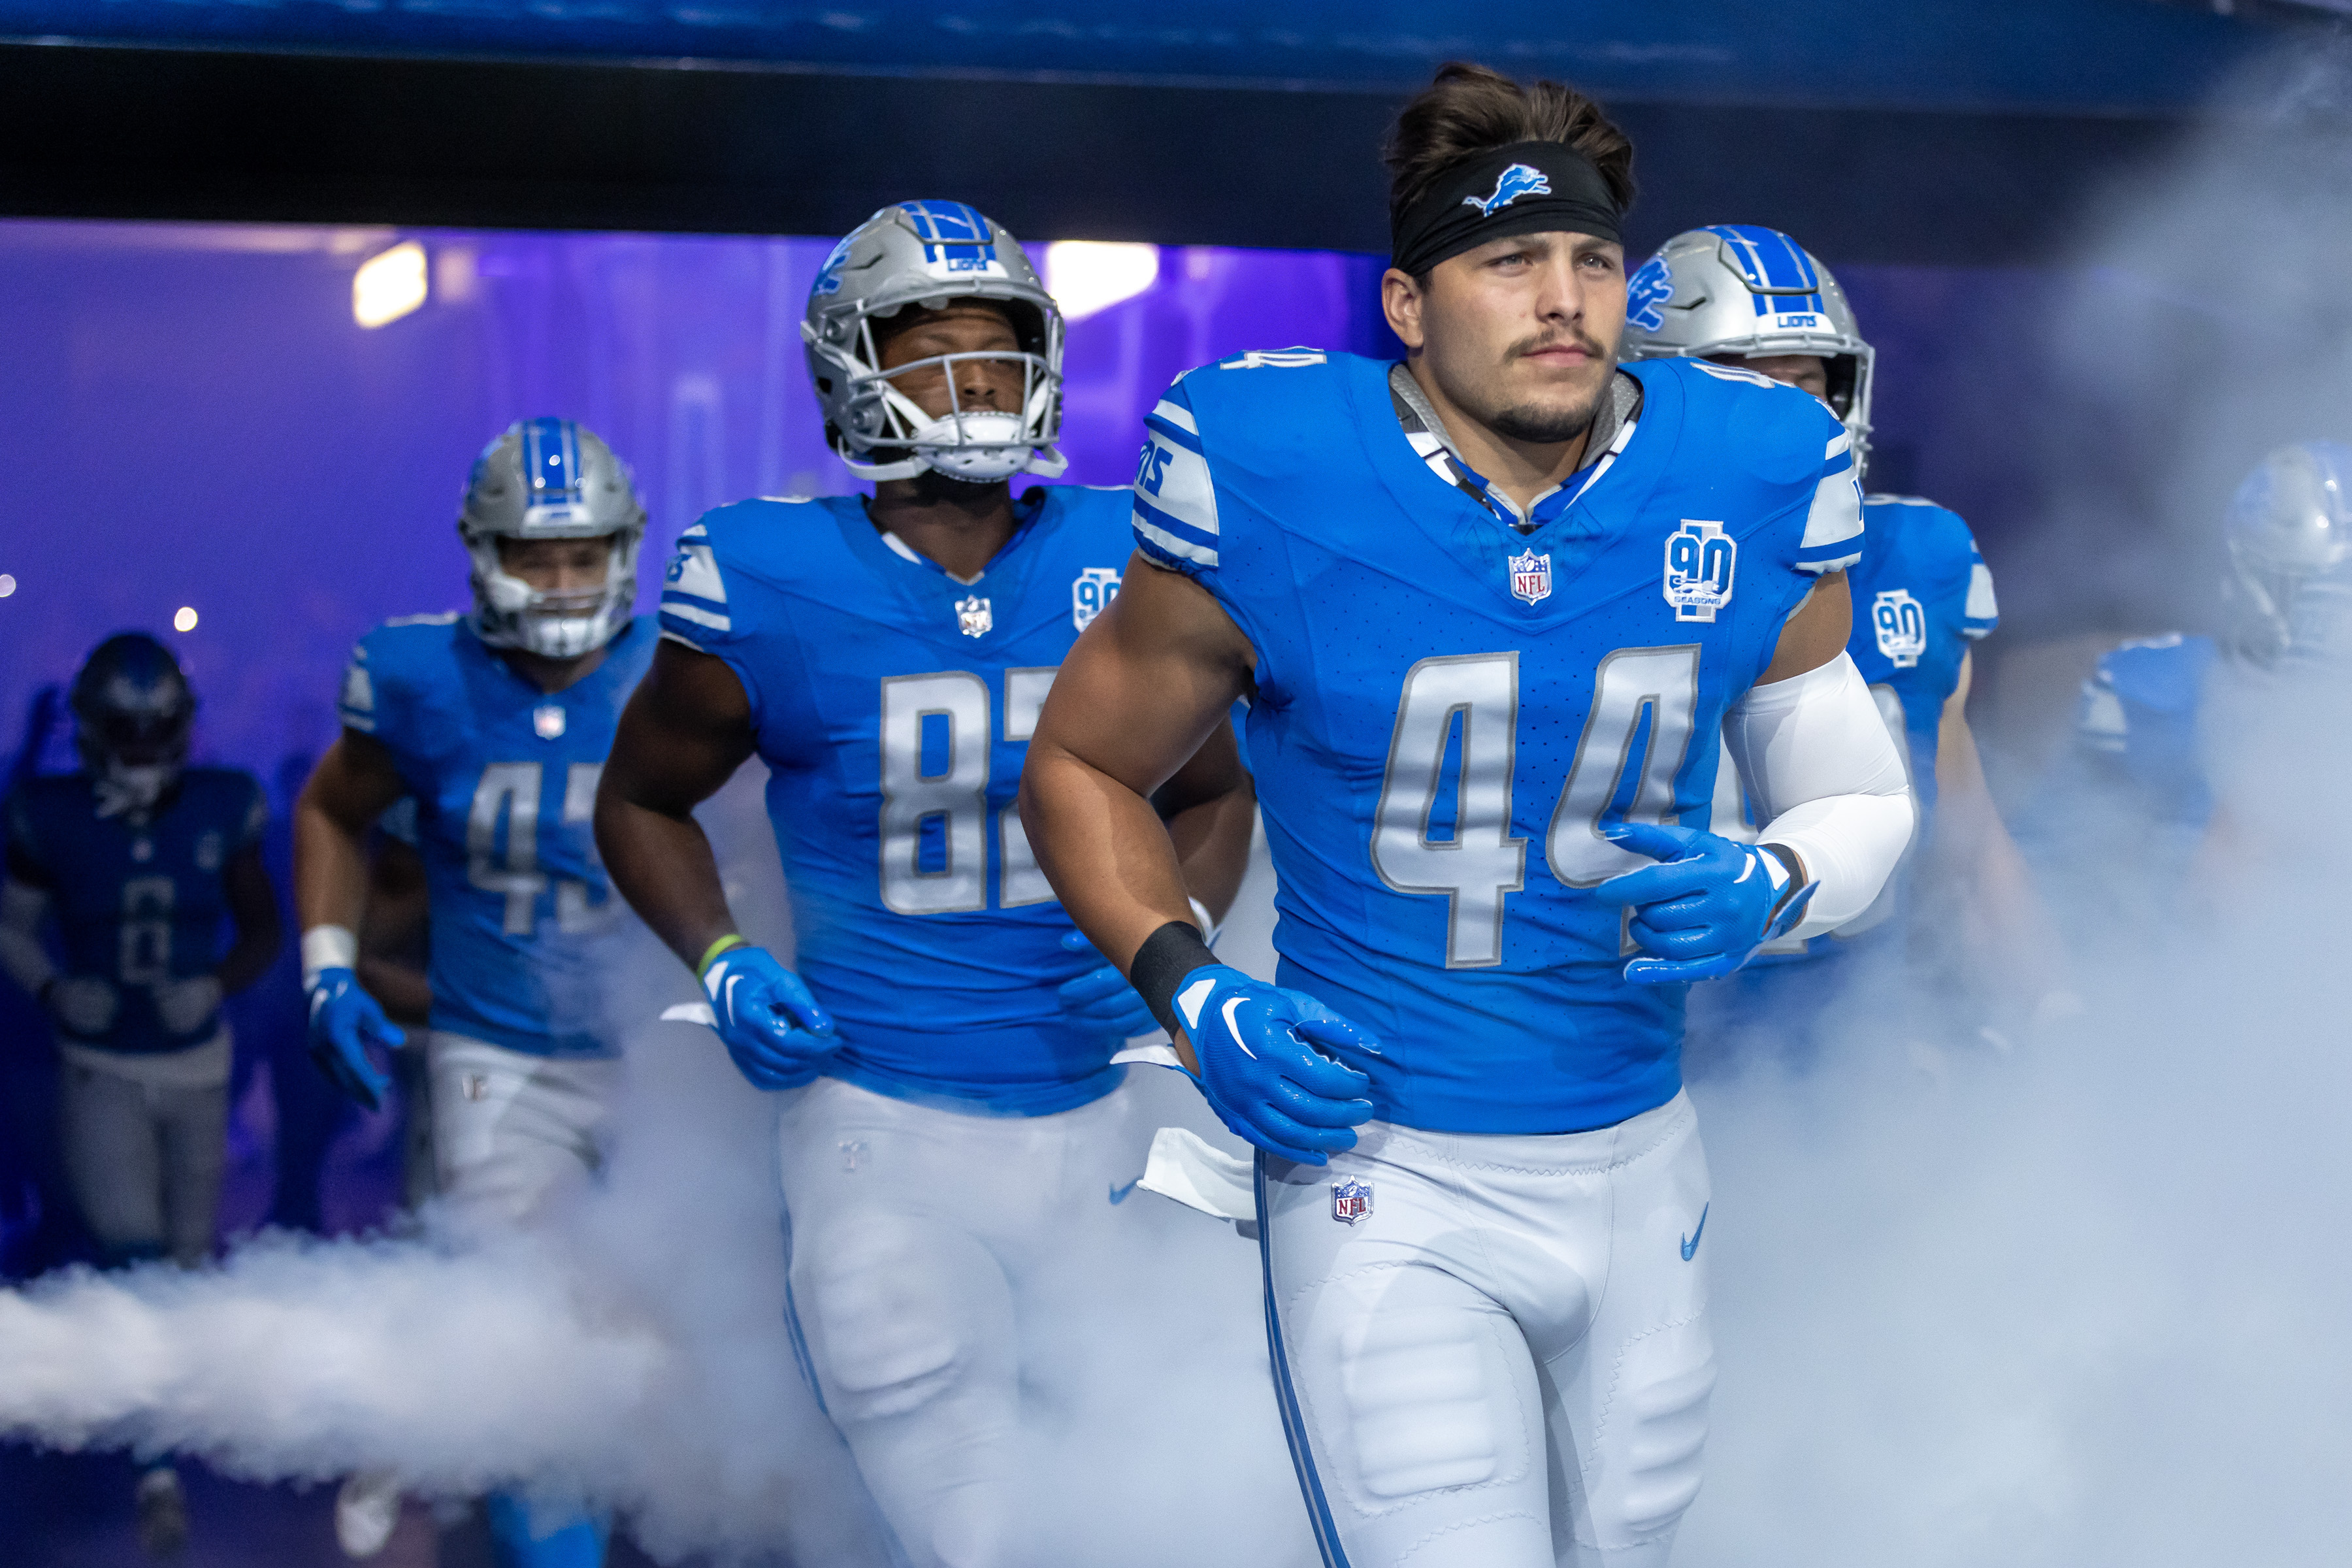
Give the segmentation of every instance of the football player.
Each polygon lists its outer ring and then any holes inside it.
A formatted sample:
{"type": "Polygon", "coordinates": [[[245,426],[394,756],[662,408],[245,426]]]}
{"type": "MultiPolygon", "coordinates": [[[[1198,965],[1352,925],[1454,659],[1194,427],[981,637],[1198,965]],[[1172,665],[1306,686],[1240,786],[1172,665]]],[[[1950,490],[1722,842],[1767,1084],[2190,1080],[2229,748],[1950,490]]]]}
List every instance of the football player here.
{"type": "MultiPolygon", "coordinates": [[[[332,1080],[372,1109],[389,1083],[372,1055],[404,1038],[358,980],[373,826],[403,796],[412,796],[430,919],[427,1073],[438,1191],[458,1211],[492,1224],[519,1224],[591,1177],[619,1070],[617,1017],[602,984],[626,940],[623,906],[614,898],[591,838],[592,803],[621,708],[650,661],[656,628],[633,613],[645,513],[627,468],[594,433],[566,418],[531,418],[509,427],[474,463],[457,526],[471,559],[472,612],[399,617],[370,632],[355,647],[341,694],[341,733],[321,758],[297,807],[296,875],[313,1054],[332,1080]]],[[[564,1565],[601,1560],[604,1526],[599,1519],[536,1517],[519,1499],[493,1496],[488,1513],[503,1563],[564,1565]]],[[[375,1474],[345,1483],[336,1521],[347,1553],[378,1552],[396,1521],[397,1482],[375,1474]]]]}
{"type": "Polygon", "coordinates": [[[1401,365],[1303,350],[1244,355],[1185,374],[1153,412],[1135,489],[1136,557],[1121,596],[1073,650],[1033,740],[1021,797],[1032,845],[1072,916],[1154,1007],[1212,1107],[1258,1150],[1255,1178],[1270,1353],[1299,1479],[1328,1563],[1435,1568],[1660,1563],[1695,1489],[1715,1363],[1706,1312],[1709,1181],[1677,1060],[1685,983],[1730,972],[1769,939],[1836,928],[1868,906],[1911,832],[1902,764],[1844,647],[1862,521],[1849,434],[1819,401],[1745,370],[1685,359],[1615,366],[1627,296],[1619,221],[1632,193],[1629,142],[1580,92],[1454,63],[1404,108],[1388,143],[1393,260],[1381,283],[1388,320],[1410,353],[1401,365]],[[1148,799],[1241,696],[1277,881],[1279,984],[1222,965],[1202,941],[1148,799]],[[1765,824],[1758,845],[1705,831],[1722,731],[1765,824]]]}
{"type": "MultiPolygon", "coordinates": [[[[2237,488],[2224,521],[2230,563],[2222,580],[2222,637],[2177,633],[2127,641],[2104,655],[2083,688],[2076,718],[2080,747],[2113,810],[2104,814],[2132,834],[2138,870],[2163,879],[2183,875],[2196,860],[2209,891],[2227,882],[2230,865],[2250,847],[2243,813],[2216,800],[2241,791],[2219,788],[2209,763],[2218,721],[2252,724],[2261,733],[2261,700],[2271,695],[2299,704],[2305,729],[2336,733],[2333,710],[2314,705],[2323,691],[2341,691],[2339,681],[2309,682],[2344,668],[2352,624],[2345,609],[2352,590],[2352,446],[2315,439],[2284,446],[2268,454],[2237,488]]],[[[2251,735],[2231,733],[2221,752],[2242,755],[2251,735]]],[[[2284,733],[2271,733],[2262,753],[2275,761],[2284,733]]]]}
{"type": "MultiPolygon", "coordinates": [[[[1156,1026],[1128,983],[1077,934],[1037,867],[1013,799],[1028,739],[1067,649],[1119,592],[1127,536],[1125,491],[1060,485],[1012,491],[1016,475],[1058,476],[1063,320],[1013,237],[970,205],[935,199],[887,205],[839,243],[815,278],[802,331],[829,442],[873,494],[747,501],[713,510],[685,533],[665,579],[662,647],[623,721],[598,806],[599,840],[617,887],[702,981],[724,1044],[751,1082],[781,1091],[782,1189],[788,1213],[791,1330],[804,1369],[911,1562],[978,1567],[1021,1560],[1011,1537],[1021,1411],[1072,1357],[1054,1321],[1115,1321],[1127,1281],[1112,1277],[1153,1224],[1128,1204],[1150,1139],[1112,1053],[1156,1026]],[[771,771],[766,795],[793,900],[795,970],[740,935],[694,809],[756,752],[771,771]]],[[[1241,881],[1255,813],[1229,726],[1202,725],[1143,833],[1207,909],[1222,912],[1241,881]]]]}
{"type": "MultiPolygon", "coordinates": [[[[175,657],[153,637],[126,632],[100,643],[75,679],[70,696],[79,773],[24,778],[5,804],[5,883],[0,886],[0,966],[49,1012],[61,1060],[61,1147],[74,1200],[108,1263],[163,1257],[192,1268],[210,1253],[224,1168],[232,1046],[221,1000],[261,977],[280,948],[281,931],[275,890],[260,853],[268,805],[258,780],[242,771],[186,763],[197,700],[175,657]],[[63,963],[53,961],[41,930],[54,914],[63,963]],[[236,932],[226,954],[219,945],[224,914],[236,932]]],[[[142,1476],[137,1495],[139,1534],[154,1554],[175,1552],[187,1538],[184,1498],[173,1469],[156,1466],[142,1476]]]]}
{"type": "MultiPolygon", "coordinates": [[[[1965,710],[1971,673],[1970,645],[1994,629],[1998,613],[1990,575],[1963,520],[1921,497],[1866,493],[1862,553],[1847,573],[1854,624],[1846,649],[1872,692],[1910,776],[1921,844],[1936,822],[1935,858],[1960,896],[1948,906],[1980,989],[2016,993],[2026,1005],[2045,1005],[2059,989],[2055,935],[1990,794],[1965,710]]],[[[1866,468],[1874,357],[1833,274],[1787,235],[1763,226],[1722,224],[1674,237],[1631,277],[1624,358],[1696,357],[1747,368],[1820,397],[1850,432],[1857,471],[1866,468]]],[[[1820,1014],[1850,983],[1850,968],[1898,940],[1908,877],[1897,874],[1869,908],[1833,932],[1768,943],[1738,975],[1694,994],[1687,1068],[1695,1075],[1768,1041],[1784,1042],[1801,1054],[1816,1047],[1820,1014]]],[[[1718,773],[1716,826],[1728,837],[1753,839],[1756,825],[1729,770],[1718,773]]]]}

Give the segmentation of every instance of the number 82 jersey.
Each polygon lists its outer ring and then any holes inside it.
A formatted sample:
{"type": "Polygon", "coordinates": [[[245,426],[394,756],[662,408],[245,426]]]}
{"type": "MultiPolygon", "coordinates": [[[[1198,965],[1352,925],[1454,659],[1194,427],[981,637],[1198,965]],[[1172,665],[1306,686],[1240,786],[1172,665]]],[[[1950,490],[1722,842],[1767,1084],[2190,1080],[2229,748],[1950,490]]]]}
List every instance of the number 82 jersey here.
{"type": "Polygon", "coordinates": [[[978,576],[961,581],[871,522],[861,496],[746,501],[713,510],[682,536],[663,589],[663,635],[727,662],[751,701],[759,752],[771,769],[767,803],[793,901],[796,968],[836,1021],[844,1042],[824,1070],[877,1093],[1007,1114],[1048,1114],[1088,1102],[1115,1088],[1125,1075],[1108,1060],[1119,1042],[1071,1023],[1054,988],[1091,966],[1059,946],[1072,927],[1033,856],[1013,802],[1028,742],[1059,666],[1082,629],[1117,595],[1129,543],[1125,490],[1038,486],[1019,498],[1017,531],[978,576]]]}
{"type": "Polygon", "coordinates": [[[1683,987],[1626,984],[1622,912],[1591,896],[1601,880],[1646,863],[1600,836],[1617,818],[1706,826],[1724,714],[1753,683],[1819,573],[1844,567],[1860,552],[1860,499],[1845,433],[1823,405],[1801,392],[1708,363],[1664,359],[1627,367],[1644,395],[1634,426],[1562,512],[1524,535],[1433,472],[1399,425],[1384,364],[1344,355],[1252,355],[1182,377],[1153,413],[1136,489],[1136,540],[1154,563],[1192,576],[1215,595],[1256,650],[1256,686],[1246,738],[1276,871],[1280,976],[1374,1033],[1381,1054],[1339,1053],[1370,1077],[1381,1118],[1432,1131],[1550,1134],[1609,1125],[1670,1100],[1678,1088],[1683,987]]]}

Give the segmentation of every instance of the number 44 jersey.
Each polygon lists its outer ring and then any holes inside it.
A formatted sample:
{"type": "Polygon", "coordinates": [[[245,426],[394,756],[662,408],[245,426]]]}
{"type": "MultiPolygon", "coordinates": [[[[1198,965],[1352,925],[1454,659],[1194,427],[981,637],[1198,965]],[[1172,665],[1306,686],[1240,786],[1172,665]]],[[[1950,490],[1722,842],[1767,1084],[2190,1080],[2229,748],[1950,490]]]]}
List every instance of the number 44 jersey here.
{"type": "Polygon", "coordinates": [[[630,1018],[607,986],[619,973],[619,946],[642,929],[613,893],[593,842],[593,805],[621,710],[648,665],[658,632],[646,616],[635,619],[607,644],[603,663],[562,691],[548,694],[523,679],[456,614],[390,620],[361,639],[346,671],[339,707],[342,723],[384,745],[416,805],[417,847],[428,879],[431,1027],[541,1057],[612,1055],[630,1018]]]}
{"type": "Polygon", "coordinates": [[[1383,363],[1297,352],[1248,356],[1183,376],[1154,411],[1135,489],[1137,542],[1156,563],[1192,576],[1217,597],[1257,652],[1247,743],[1277,873],[1279,974],[1376,1035],[1380,1054],[1338,1052],[1370,1077],[1379,1117],[1430,1131],[1547,1135],[1613,1124],[1676,1093],[1684,987],[1626,984],[1622,912],[1591,896],[1599,881],[1647,862],[1600,836],[1614,819],[1707,825],[1723,718],[1769,661],[1784,624],[1822,572],[1843,568],[1860,551],[1860,499],[1845,433],[1823,405],[1802,392],[1706,362],[1663,359],[1625,367],[1643,391],[1634,426],[1607,458],[1570,481],[1572,503],[1525,535],[1432,471],[1400,426],[1383,363]]]}
{"type": "Polygon", "coordinates": [[[772,769],[766,797],[793,900],[797,968],[837,1022],[844,1042],[827,1073],[894,1098],[950,1100],[1009,1114],[1046,1114],[1091,1101],[1121,1080],[1108,1058],[1119,1042],[1072,1026],[1054,988],[1090,966],[1058,945],[1073,927],[1036,864],[1014,807],[1019,775],[1046,692],[1077,634],[1116,595],[1130,544],[1127,491],[1062,486],[1032,488],[1020,498],[1018,531],[976,578],[961,582],[870,521],[862,497],[751,500],[714,510],[682,537],[664,584],[664,635],[727,661],[751,699],[760,753],[772,769]]]}

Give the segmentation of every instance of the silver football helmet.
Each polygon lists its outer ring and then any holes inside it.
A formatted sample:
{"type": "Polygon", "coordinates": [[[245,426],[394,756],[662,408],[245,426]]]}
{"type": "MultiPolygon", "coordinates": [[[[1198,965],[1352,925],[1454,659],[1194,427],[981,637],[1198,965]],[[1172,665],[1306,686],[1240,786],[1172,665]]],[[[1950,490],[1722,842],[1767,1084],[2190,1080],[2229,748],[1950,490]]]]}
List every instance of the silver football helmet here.
{"type": "Polygon", "coordinates": [[[1012,235],[973,208],[959,202],[908,201],[883,208],[838,243],[817,275],[801,331],[832,448],[854,474],[871,480],[910,478],[927,468],[971,482],[996,482],[1024,472],[1052,479],[1066,470],[1067,461],[1054,446],[1060,433],[1064,324],[1061,313],[1012,235]],[[1001,303],[1013,321],[1020,346],[1016,353],[949,353],[882,371],[874,325],[909,306],[939,309],[953,300],[977,298],[1001,303]],[[956,400],[954,367],[975,358],[1013,362],[1024,373],[1019,411],[964,410],[956,400]],[[944,416],[932,416],[894,384],[911,372],[937,369],[947,376],[951,405],[944,416]]]}
{"type": "Polygon", "coordinates": [[[2231,653],[2264,666],[2289,657],[2310,658],[2352,654],[2352,447],[2315,440],[2284,447],[2269,454],[2242,483],[2231,500],[2225,529],[2231,562],[2223,584],[2231,653]]]}
{"type": "Polygon", "coordinates": [[[196,699],[176,658],[159,640],[142,632],[112,635],[93,650],[73,681],[68,700],[76,723],[75,744],[85,770],[96,782],[100,816],[128,814],[135,818],[152,811],[178,781],[189,752],[196,699]]]}
{"type": "Polygon", "coordinates": [[[569,419],[541,417],[518,422],[485,448],[473,466],[457,525],[472,559],[475,631],[487,645],[516,647],[555,659],[579,657],[604,646],[629,622],[637,589],[636,563],[646,519],[627,467],[595,434],[569,419]],[[544,593],[506,572],[499,555],[499,540],[611,539],[605,580],[593,587],[544,593]]]}
{"type": "Polygon", "coordinates": [[[1782,232],[1755,225],[1718,225],[1674,236],[1628,279],[1627,327],[1621,357],[1630,360],[1672,357],[1806,355],[1821,357],[1828,367],[1829,405],[1851,433],[1856,467],[1866,459],[1874,353],[1860,333],[1851,307],[1830,269],[1782,232]]]}

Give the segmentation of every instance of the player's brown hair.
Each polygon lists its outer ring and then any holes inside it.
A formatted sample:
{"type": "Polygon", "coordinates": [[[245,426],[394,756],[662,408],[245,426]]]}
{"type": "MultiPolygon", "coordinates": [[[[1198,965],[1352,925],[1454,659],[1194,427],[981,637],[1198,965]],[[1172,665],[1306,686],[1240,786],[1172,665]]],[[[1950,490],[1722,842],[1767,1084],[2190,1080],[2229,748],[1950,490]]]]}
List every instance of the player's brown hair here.
{"type": "Polygon", "coordinates": [[[1633,143],[1591,97],[1561,83],[1543,79],[1528,86],[1475,62],[1453,61],[1441,66],[1431,83],[1404,105],[1387,137],[1381,153],[1390,174],[1390,211],[1391,226],[1452,167],[1469,156],[1521,142],[1549,141],[1567,144],[1595,165],[1620,210],[1630,205],[1635,193],[1633,143]]]}

